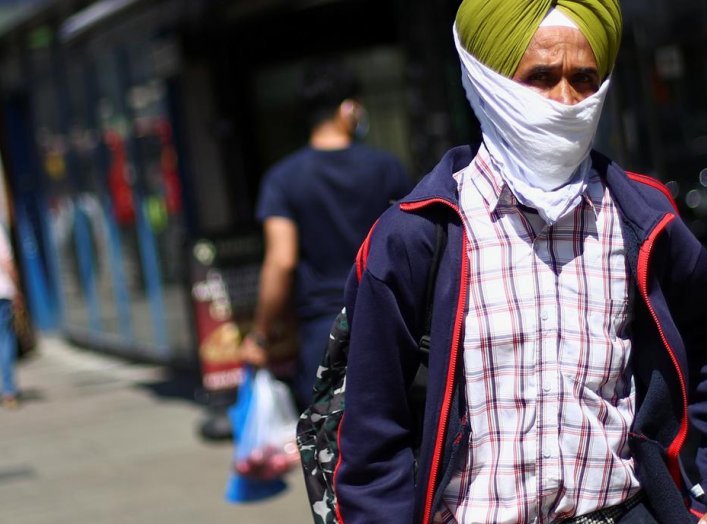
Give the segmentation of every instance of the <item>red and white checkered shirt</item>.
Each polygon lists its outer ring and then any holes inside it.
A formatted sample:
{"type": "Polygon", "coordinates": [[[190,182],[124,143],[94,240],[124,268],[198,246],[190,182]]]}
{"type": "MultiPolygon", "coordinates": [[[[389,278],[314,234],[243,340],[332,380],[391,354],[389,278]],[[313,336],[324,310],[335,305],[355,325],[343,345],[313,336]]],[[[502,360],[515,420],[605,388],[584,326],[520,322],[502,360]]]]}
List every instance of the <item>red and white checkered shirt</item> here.
{"type": "Polygon", "coordinates": [[[629,292],[627,267],[619,216],[606,187],[594,171],[579,204],[550,227],[521,210],[507,185],[494,169],[484,146],[469,167],[456,174],[465,226],[469,239],[470,281],[465,323],[464,367],[471,434],[467,458],[444,492],[444,509],[437,517],[437,521],[467,523],[505,523],[554,522],[620,503],[638,491],[639,485],[627,444],[628,431],[634,417],[635,385],[628,369],[631,346],[627,333],[629,292]]]}

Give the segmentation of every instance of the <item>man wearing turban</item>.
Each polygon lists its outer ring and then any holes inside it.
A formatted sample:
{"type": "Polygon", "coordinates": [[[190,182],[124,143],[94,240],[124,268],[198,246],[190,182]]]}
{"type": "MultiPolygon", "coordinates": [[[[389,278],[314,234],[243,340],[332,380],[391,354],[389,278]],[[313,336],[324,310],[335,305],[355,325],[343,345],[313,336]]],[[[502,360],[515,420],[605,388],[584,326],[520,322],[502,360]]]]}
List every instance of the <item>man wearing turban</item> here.
{"type": "Polygon", "coordinates": [[[656,180],[628,172],[591,148],[621,40],[622,21],[618,0],[463,0],[453,28],[467,97],[482,126],[482,143],[452,149],[401,203],[385,212],[362,247],[347,287],[346,308],[351,330],[343,421],[339,430],[339,456],[334,482],[339,523],[696,523],[704,513],[707,464],[707,252],[681,220],[669,192],[656,180]],[[444,226],[446,241],[435,282],[428,356],[418,342],[424,331],[424,305],[438,223],[444,226]],[[415,432],[417,412],[408,399],[410,387],[421,368],[429,375],[421,436],[415,432]]]}

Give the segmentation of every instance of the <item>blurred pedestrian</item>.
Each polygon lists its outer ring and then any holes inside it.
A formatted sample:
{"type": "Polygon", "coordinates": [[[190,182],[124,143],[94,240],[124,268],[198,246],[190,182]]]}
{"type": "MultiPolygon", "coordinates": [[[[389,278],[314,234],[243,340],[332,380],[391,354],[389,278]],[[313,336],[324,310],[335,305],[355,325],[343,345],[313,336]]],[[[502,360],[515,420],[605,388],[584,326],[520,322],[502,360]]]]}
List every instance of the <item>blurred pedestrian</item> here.
{"type": "Polygon", "coordinates": [[[705,523],[707,463],[707,309],[707,252],[679,216],[669,191],[655,179],[630,173],[591,148],[621,41],[622,19],[619,0],[463,0],[452,32],[467,98],[481,124],[483,142],[452,149],[404,200],[381,216],[346,289],[350,339],[346,376],[345,411],[338,434],[338,462],[334,480],[338,519],[347,523],[591,523],[646,524],[705,523]],[[448,242],[439,267],[431,325],[426,402],[422,435],[416,435],[416,414],[410,409],[409,390],[424,355],[418,348],[436,223],[446,228],[448,242]]]}
{"type": "Polygon", "coordinates": [[[257,205],[257,219],[263,223],[266,247],[253,329],[245,339],[241,349],[245,360],[261,367],[267,362],[269,344],[293,303],[298,321],[299,347],[294,387],[297,403],[301,409],[310,402],[316,371],[324,353],[332,323],[343,304],[343,289],[350,266],[363,239],[377,218],[392,202],[404,196],[413,185],[399,161],[394,156],[357,142],[356,138],[368,125],[367,113],[359,98],[359,84],[352,72],[341,60],[327,60],[315,64],[306,71],[302,87],[302,101],[310,132],[308,145],[286,157],[269,170],[264,177],[257,205]]]}
{"type": "Polygon", "coordinates": [[[2,406],[8,409],[14,409],[18,408],[17,389],[15,381],[15,366],[17,355],[17,342],[13,324],[14,302],[23,300],[20,291],[18,275],[16,269],[11,245],[5,227],[0,224],[0,377],[2,381],[2,406]]]}

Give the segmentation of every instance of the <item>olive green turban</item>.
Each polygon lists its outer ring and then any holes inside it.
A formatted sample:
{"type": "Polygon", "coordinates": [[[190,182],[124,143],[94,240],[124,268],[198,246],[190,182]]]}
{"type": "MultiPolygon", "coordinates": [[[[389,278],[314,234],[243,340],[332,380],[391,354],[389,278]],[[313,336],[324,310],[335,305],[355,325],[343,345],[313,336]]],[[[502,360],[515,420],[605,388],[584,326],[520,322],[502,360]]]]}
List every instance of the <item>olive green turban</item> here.
{"type": "Polygon", "coordinates": [[[463,0],[456,15],[456,28],[462,45],[477,59],[488,67],[507,77],[512,77],[534,34],[545,17],[554,6],[575,22],[591,46],[602,78],[606,77],[613,68],[620,43],[622,27],[622,18],[618,0],[463,0]]]}

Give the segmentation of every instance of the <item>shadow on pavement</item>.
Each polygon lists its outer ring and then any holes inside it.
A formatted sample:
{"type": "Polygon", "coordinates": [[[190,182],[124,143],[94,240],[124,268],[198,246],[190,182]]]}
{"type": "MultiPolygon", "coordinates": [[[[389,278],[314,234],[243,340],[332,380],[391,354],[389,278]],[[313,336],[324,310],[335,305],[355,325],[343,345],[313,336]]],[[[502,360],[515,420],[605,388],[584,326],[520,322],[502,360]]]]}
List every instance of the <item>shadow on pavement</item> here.
{"type": "Polygon", "coordinates": [[[23,403],[38,402],[43,402],[47,400],[46,396],[42,390],[37,388],[24,388],[20,387],[18,395],[19,400],[23,403]]]}
{"type": "Polygon", "coordinates": [[[201,389],[201,382],[199,374],[191,371],[171,370],[166,370],[163,380],[148,382],[143,382],[136,384],[136,387],[146,390],[155,396],[162,397],[166,399],[175,399],[188,401],[197,404],[203,404],[198,396],[201,389]]]}
{"type": "Polygon", "coordinates": [[[169,400],[173,399],[187,401],[202,407],[203,411],[201,419],[197,424],[196,430],[206,442],[230,442],[232,438],[232,430],[227,412],[229,406],[236,401],[236,390],[215,393],[206,391],[202,386],[200,373],[174,369],[165,371],[164,380],[139,382],[134,386],[146,390],[152,395],[169,400]]]}

